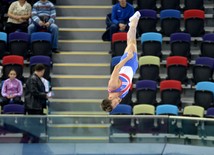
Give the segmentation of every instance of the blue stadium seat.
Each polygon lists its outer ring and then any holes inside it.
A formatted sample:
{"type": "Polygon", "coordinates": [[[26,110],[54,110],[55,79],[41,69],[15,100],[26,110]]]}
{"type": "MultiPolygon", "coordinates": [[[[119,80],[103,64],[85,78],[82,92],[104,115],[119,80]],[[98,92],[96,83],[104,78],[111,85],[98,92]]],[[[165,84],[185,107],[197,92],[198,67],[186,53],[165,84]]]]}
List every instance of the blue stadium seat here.
{"type": "Polygon", "coordinates": [[[47,32],[36,32],[31,35],[31,49],[33,54],[36,55],[42,55],[51,56],[51,34],[47,32]]]}
{"type": "Polygon", "coordinates": [[[162,55],[161,51],[162,43],[162,35],[159,33],[151,32],[147,32],[149,33],[143,33],[141,36],[142,53],[142,56],[150,55],[155,56],[161,57],[162,55]]]}
{"type": "Polygon", "coordinates": [[[160,17],[161,27],[161,31],[163,34],[164,35],[169,36],[173,33],[180,32],[180,25],[181,15],[180,11],[171,9],[166,9],[168,10],[164,10],[160,12],[160,17]]]}
{"type": "Polygon", "coordinates": [[[4,32],[0,32],[0,52],[1,50],[0,55],[0,59],[2,59],[6,51],[7,43],[7,34],[4,32]]]}
{"type": "Polygon", "coordinates": [[[170,105],[166,104],[165,105],[161,105],[157,106],[156,111],[156,115],[178,115],[178,107],[174,105],[170,105]]]}

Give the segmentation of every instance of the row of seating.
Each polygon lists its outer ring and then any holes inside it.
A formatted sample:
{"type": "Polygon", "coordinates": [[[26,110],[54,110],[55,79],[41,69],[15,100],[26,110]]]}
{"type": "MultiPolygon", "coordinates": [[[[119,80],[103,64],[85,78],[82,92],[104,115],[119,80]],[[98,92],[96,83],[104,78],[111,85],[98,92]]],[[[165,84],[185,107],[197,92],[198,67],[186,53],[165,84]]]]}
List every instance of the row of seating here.
{"type": "MultiPolygon", "coordinates": [[[[171,105],[166,104],[157,106],[155,111],[155,107],[152,105],[143,104],[139,105],[135,105],[133,108],[129,105],[126,105],[120,104],[109,114],[112,115],[150,115],[173,115],[178,116],[178,110],[177,106],[171,105]]],[[[191,116],[204,118],[204,108],[199,106],[186,106],[183,111],[183,115],[181,116],[191,116]]],[[[210,108],[208,109],[207,110],[206,117],[214,117],[214,108],[210,108]]]]}
{"type": "MultiPolygon", "coordinates": [[[[3,69],[2,71],[3,75],[2,76],[2,80],[4,80],[8,78],[8,74],[11,68],[15,69],[17,73],[17,77],[15,77],[23,82],[24,82],[23,74],[24,62],[24,58],[21,56],[14,55],[10,55],[8,56],[4,56],[2,62],[3,69]]],[[[51,80],[50,73],[51,65],[51,61],[50,57],[46,56],[42,56],[41,55],[37,56],[32,56],[30,59],[30,73],[31,75],[34,71],[34,67],[35,69],[36,64],[40,63],[44,64],[45,68],[45,72],[43,77],[49,81],[51,80]]]]}
{"type": "MultiPolygon", "coordinates": [[[[170,56],[182,56],[187,57],[190,62],[191,58],[191,35],[187,33],[174,33],[170,35],[170,49],[171,51],[170,56]]],[[[157,56],[161,58],[162,56],[161,50],[162,48],[162,36],[160,33],[150,32],[146,32],[148,33],[143,33],[141,36],[141,41],[142,51],[141,55],[145,55],[143,56],[150,55],[157,56]]],[[[123,32],[119,33],[117,33],[113,34],[112,39],[112,56],[119,56],[123,55],[123,53],[126,47],[127,43],[127,33],[123,32]]],[[[201,43],[201,49],[200,47],[201,55],[201,56],[214,58],[214,33],[210,33],[212,34],[205,34],[201,43]]]]}
{"type": "MultiPolygon", "coordinates": [[[[166,79],[173,80],[177,80],[183,83],[187,84],[188,80],[187,76],[188,64],[187,58],[178,56],[172,56],[167,58],[166,67],[167,72],[167,76],[166,79]]],[[[192,69],[192,73],[193,77],[194,78],[190,79],[192,84],[197,84],[198,82],[207,81],[213,81],[214,58],[204,57],[200,57],[196,59],[195,64],[192,69]]],[[[139,58],[139,72],[140,76],[139,79],[144,80],[153,80],[159,82],[160,82],[159,69],[160,71],[160,58],[155,56],[144,56],[139,58]]],[[[121,56],[117,56],[112,58],[111,65],[111,73],[113,70],[115,65],[119,63],[121,56]]]]}
{"type": "MultiPolygon", "coordinates": [[[[185,10],[194,9],[199,9],[204,10],[204,0],[196,0],[198,1],[192,0],[184,0],[184,8],[185,10]]],[[[162,9],[180,9],[180,0],[160,0],[161,8],[162,9]]],[[[138,9],[157,9],[156,4],[157,0],[137,0],[137,3],[138,9]]],[[[128,3],[133,4],[133,0],[127,0],[128,3]]],[[[113,0],[112,3],[115,4],[119,1],[117,0],[113,0]]]]}
{"type": "Polygon", "coordinates": [[[8,39],[8,43],[7,40],[7,34],[3,32],[0,32],[0,49],[1,53],[0,56],[0,60],[5,55],[7,48],[8,45],[9,49],[9,54],[14,55],[18,55],[24,57],[28,54],[28,50],[31,49],[31,52],[34,55],[43,55],[50,56],[51,54],[51,34],[47,32],[36,32],[31,35],[31,38],[30,38],[28,33],[22,32],[18,32],[10,33],[8,39]]]}
{"type": "MultiPolygon", "coordinates": [[[[185,32],[186,32],[192,35],[191,36],[195,37],[203,35],[205,31],[204,30],[205,13],[201,10],[186,10],[184,13],[185,32]]],[[[180,28],[181,18],[181,12],[177,10],[169,9],[167,10],[162,10],[160,13],[160,21],[161,33],[166,36],[170,36],[172,33],[181,32],[180,28]]],[[[141,13],[141,17],[138,24],[139,34],[140,36],[142,33],[151,32],[157,32],[156,27],[157,19],[157,15],[156,11],[152,10],[145,9],[140,11],[141,13]]]]}
{"type": "MultiPolygon", "coordinates": [[[[160,85],[160,95],[161,101],[159,104],[156,100],[157,90],[157,84],[155,81],[149,80],[141,80],[136,82],[136,94],[137,102],[135,103],[142,104],[148,104],[156,106],[162,104],[167,104],[174,105],[181,109],[182,105],[181,98],[182,91],[182,87],[180,82],[175,80],[166,80],[161,82],[160,85]]],[[[206,82],[200,82],[196,85],[196,89],[194,93],[194,105],[197,105],[202,107],[206,110],[211,107],[214,107],[214,83],[205,81],[206,82]]]]}

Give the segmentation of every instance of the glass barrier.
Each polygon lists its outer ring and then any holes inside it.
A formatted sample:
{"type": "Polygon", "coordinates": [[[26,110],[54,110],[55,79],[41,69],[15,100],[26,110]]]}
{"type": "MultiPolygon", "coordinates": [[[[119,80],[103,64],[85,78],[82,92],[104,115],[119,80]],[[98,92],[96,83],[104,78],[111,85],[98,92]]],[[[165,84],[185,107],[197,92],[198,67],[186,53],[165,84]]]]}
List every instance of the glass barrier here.
{"type": "Polygon", "coordinates": [[[209,147],[214,145],[214,119],[210,118],[184,117],[177,116],[153,115],[111,115],[107,116],[93,115],[56,115],[40,116],[36,115],[32,116],[26,115],[0,115],[0,150],[7,154],[9,149],[11,154],[32,154],[32,152],[42,154],[67,154],[71,153],[76,154],[116,154],[120,153],[124,154],[135,155],[139,154],[154,155],[171,154],[176,153],[179,155],[185,154],[187,150],[189,154],[193,155],[199,152],[210,152],[214,147],[209,147]],[[10,148],[18,148],[15,150],[10,150],[10,148]],[[19,143],[29,143],[27,144],[17,144],[19,143]],[[21,151],[19,153],[16,150],[21,151]]]}
{"type": "Polygon", "coordinates": [[[0,143],[42,143],[46,142],[46,116],[37,116],[17,115],[1,115],[0,118],[0,143]]]}
{"type": "Polygon", "coordinates": [[[169,119],[168,143],[173,144],[193,145],[202,146],[214,146],[214,119],[212,118],[206,118],[188,117],[170,116],[169,119]]]}

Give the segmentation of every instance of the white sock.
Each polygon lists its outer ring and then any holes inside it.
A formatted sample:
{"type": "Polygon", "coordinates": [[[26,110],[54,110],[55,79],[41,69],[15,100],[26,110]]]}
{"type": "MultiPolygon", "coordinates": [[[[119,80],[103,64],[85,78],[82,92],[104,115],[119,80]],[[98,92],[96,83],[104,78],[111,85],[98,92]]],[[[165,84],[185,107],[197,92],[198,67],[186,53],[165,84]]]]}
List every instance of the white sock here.
{"type": "MultiPolygon", "coordinates": [[[[129,23],[129,27],[131,23],[130,23],[131,22],[133,18],[135,18],[136,17],[139,21],[139,19],[141,16],[140,12],[138,11],[136,11],[134,15],[131,17],[130,16],[129,21],[131,21],[129,23]]],[[[137,24],[137,23],[136,22],[136,24],[137,24]]]]}

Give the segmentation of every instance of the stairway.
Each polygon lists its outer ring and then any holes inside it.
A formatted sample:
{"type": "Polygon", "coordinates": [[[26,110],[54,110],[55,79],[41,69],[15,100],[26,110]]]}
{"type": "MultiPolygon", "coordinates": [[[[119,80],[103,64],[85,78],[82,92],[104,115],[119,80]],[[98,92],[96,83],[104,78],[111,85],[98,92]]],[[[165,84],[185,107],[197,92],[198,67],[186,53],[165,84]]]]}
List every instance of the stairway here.
{"type": "MultiPolygon", "coordinates": [[[[102,100],[108,96],[107,88],[107,84],[110,77],[110,68],[111,56],[108,52],[110,49],[110,42],[105,42],[100,39],[105,30],[105,22],[106,14],[111,12],[112,7],[111,0],[64,0],[62,1],[57,1],[56,8],[57,16],[56,23],[59,27],[59,50],[61,53],[53,55],[53,72],[51,84],[55,95],[49,106],[50,117],[54,116],[48,123],[49,142],[104,142],[108,142],[108,132],[109,122],[107,118],[105,118],[108,113],[104,112],[100,109],[100,104],[102,100]],[[88,119],[84,117],[78,115],[87,115],[88,119]],[[60,115],[58,118],[54,117],[56,115],[60,115]]],[[[206,33],[210,33],[214,31],[213,12],[213,1],[205,1],[205,8],[206,18],[205,27],[206,33]]],[[[166,67],[165,69],[166,60],[170,52],[169,37],[163,37],[163,43],[162,47],[163,59],[161,63],[160,74],[162,80],[166,79],[166,67]]],[[[190,68],[188,71],[188,77],[192,78],[192,68],[194,61],[198,56],[200,52],[200,43],[203,39],[200,37],[194,37],[192,41],[191,49],[192,57],[190,68]]],[[[186,86],[183,85],[182,99],[184,106],[193,104],[194,88],[190,84],[186,86]]],[[[139,77],[139,73],[137,70],[133,83],[135,84],[139,77]]],[[[138,38],[138,50],[141,51],[140,38],[138,38]]],[[[135,89],[132,96],[133,101],[136,101],[135,89]]],[[[158,91],[157,100],[160,101],[160,94],[158,91]]],[[[158,19],[157,28],[159,31],[160,23],[158,19]]],[[[182,19],[181,26],[181,30],[184,24],[182,19]]]]}

